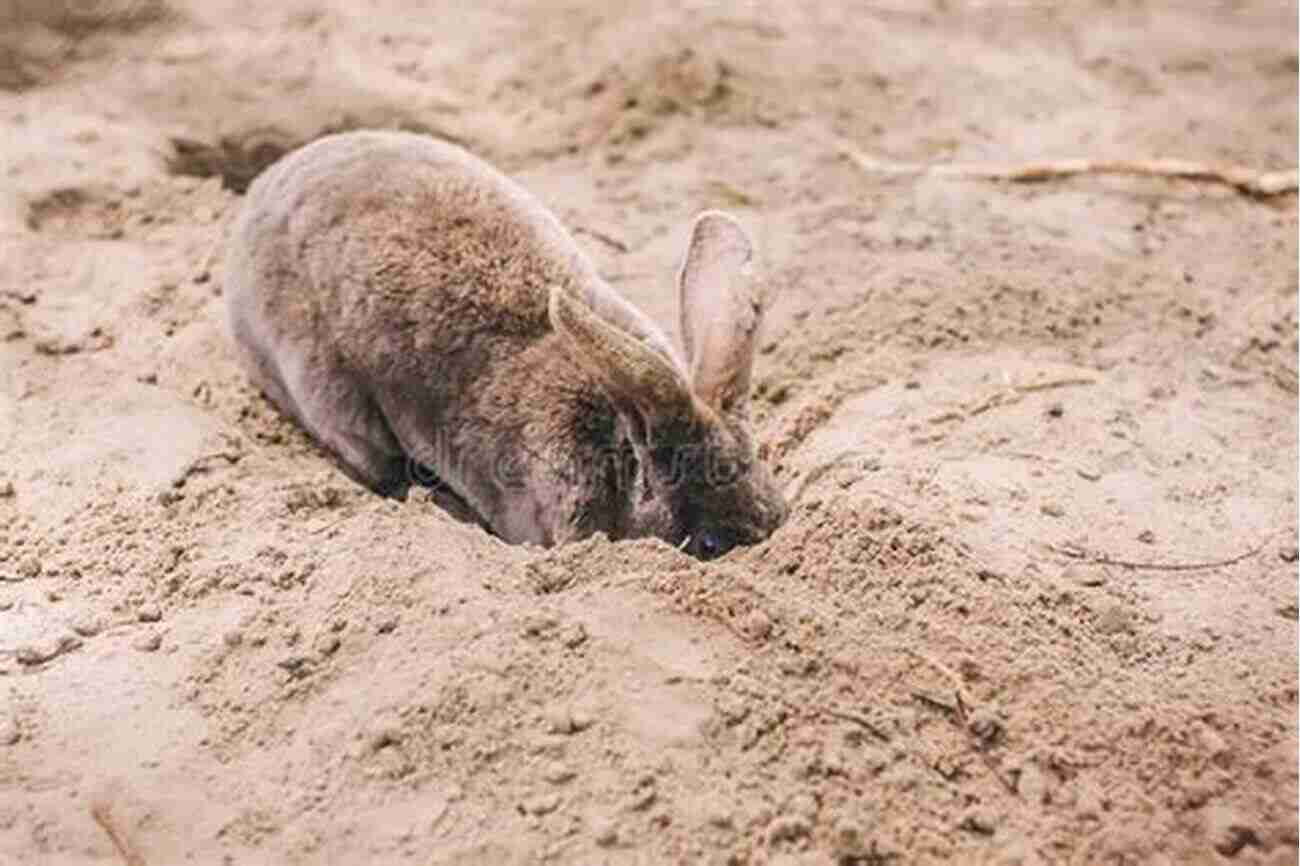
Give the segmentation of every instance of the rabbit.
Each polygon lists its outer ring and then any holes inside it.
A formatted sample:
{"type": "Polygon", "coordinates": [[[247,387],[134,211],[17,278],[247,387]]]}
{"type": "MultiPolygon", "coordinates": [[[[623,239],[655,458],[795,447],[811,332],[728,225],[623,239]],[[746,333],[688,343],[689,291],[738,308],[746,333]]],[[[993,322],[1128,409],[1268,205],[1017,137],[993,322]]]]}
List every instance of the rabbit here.
{"type": "Polygon", "coordinates": [[[603,532],[611,539],[656,536],[704,560],[765,539],[784,521],[788,507],[768,468],[757,458],[748,416],[751,367],[765,300],[755,287],[752,243],[735,219],[714,210],[697,216],[677,278],[682,353],[650,319],[612,290],[555,217],[533,196],[493,167],[454,144],[414,133],[363,130],[325,136],[287,154],[253,181],[227,244],[223,270],[228,330],[253,384],[334,456],[347,476],[380,494],[404,500],[412,482],[435,482],[448,488],[490,532],[507,542],[551,546],[603,532]]]}

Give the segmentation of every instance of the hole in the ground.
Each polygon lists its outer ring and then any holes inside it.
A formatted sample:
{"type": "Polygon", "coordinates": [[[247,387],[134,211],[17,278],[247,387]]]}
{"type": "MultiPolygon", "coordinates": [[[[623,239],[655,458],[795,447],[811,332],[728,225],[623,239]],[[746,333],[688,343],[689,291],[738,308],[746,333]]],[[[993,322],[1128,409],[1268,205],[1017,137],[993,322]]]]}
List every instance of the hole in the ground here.
{"type": "Polygon", "coordinates": [[[263,133],[259,135],[222,137],[214,144],[176,136],[171,139],[173,153],[168,159],[167,169],[170,173],[204,178],[220,176],[224,188],[243,194],[255,176],[285,153],[306,142],[296,142],[282,135],[276,136],[263,133]]]}
{"type": "Polygon", "coordinates": [[[34,231],[39,231],[55,218],[64,217],[69,214],[74,214],[87,204],[91,198],[82,190],[77,188],[60,188],[31,203],[27,215],[27,226],[34,231]]]}
{"type": "Polygon", "coordinates": [[[26,217],[26,225],[32,231],[61,236],[88,238],[117,238],[122,236],[126,217],[120,201],[111,190],[100,188],[62,187],[29,202],[26,217]]]}
{"type": "MultiPolygon", "coordinates": [[[[180,137],[171,138],[173,153],[168,159],[168,169],[171,174],[203,177],[220,177],[224,188],[242,195],[260,172],[288,152],[326,135],[373,126],[351,118],[321,129],[317,134],[302,138],[274,128],[264,128],[244,133],[220,137],[215,143],[180,137]]],[[[432,135],[459,143],[456,137],[420,123],[406,122],[392,126],[399,130],[432,135]]]]}

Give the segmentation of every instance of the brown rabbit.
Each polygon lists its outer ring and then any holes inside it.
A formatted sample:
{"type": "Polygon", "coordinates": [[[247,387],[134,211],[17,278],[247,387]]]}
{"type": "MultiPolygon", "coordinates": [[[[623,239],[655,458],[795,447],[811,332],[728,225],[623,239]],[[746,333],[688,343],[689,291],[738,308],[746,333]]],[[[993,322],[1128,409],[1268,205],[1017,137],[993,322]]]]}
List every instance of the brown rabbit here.
{"type": "Polygon", "coordinates": [[[420,135],[362,130],[319,139],[281,159],[253,182],[227,251],[224,274],[230,331],[252,378],[265,394],[335,455],[348,475],[384,495],[401,497],[427,471],[458,496],[491,531],[510,543],[556,544],[603,531],[613,538],[656,536],[705,558],[766,538],[787,514],[781,493],[756,455],[747,419],[751,364],[763,302],[751,280],[751,242],[734,219],[711,211],[697,217],[678,279],[684,359],[655,325],[608,286],[551,213],[521,187],[461,148],[420,135]]]}

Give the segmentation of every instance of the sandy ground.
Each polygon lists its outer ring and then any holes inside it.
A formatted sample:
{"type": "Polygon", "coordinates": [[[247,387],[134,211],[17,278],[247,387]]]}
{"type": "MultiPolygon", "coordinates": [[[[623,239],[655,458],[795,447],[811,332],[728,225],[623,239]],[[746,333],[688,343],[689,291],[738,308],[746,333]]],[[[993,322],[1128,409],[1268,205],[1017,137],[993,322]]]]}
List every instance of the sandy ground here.
{"type": "Polygon", "coordinates": [[[997,11],[956,2],[784,3],[476,4],[382,0],[252,4],[190,0],[5,0],[0,3],[0,856],[3,864],[646,863],[1297,863],[1297,212],[1295,195],[1253,199],[1226,186],[1182,180],[1088,177],[1034,184],[869,176],[844,152],[911,161],[1173,156],[1287,169],[1298,151],[1295,4],[1092,2],[997,11]],[[247,385],[221,329],[222,275],[212,254],[243,185],[265,160],[324,131],[368,124],[424,130],[459,140],[514,174],[557,210],[612,283],[671,330],[671,275],[691,214],[708,206],[733,210],[757,236],[776,301],[756,369],[757,424],[765,451],[798,504],[770,542],[702,565],[659,543],[591,541],[552,551],[510,547],[441,513],[423,496],[387,503],[354,486],[247,385]]]}

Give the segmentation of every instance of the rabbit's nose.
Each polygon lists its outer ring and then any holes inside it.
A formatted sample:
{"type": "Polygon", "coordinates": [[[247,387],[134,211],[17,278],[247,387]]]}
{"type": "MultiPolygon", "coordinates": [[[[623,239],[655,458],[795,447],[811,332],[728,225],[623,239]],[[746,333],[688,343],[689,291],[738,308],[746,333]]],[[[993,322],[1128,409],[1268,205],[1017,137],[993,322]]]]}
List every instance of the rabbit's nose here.
{"type": "Polygon", "coordinates": [[[690,540],[688,550],[692,556],[704,560],[710,560],[722,555],[729,551],[735,545],[727,538],[713,530],[702,529],[697,531],[690,540]]]}

